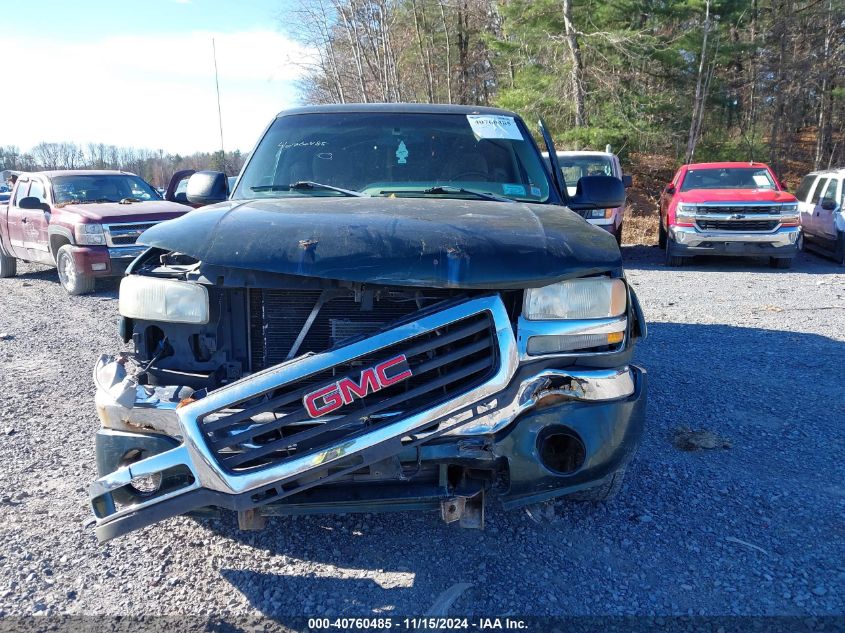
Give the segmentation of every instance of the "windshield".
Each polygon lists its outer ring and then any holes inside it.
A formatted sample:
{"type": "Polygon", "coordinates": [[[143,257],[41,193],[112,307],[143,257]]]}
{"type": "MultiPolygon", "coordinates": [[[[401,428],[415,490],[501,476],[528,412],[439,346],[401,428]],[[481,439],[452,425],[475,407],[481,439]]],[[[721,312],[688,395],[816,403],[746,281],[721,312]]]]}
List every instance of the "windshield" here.
{"type": "Polygon", "coordinates": [[[79,175],[55,177],[52,179],[54,196],[57,204],[75,204],[99,202],[118,202],[127,198],[133,198],[140,201],[157,200],[161,199],[160,195],[147,183],[137,176],[121,174],[108,174],[104,175],[79,175]]]}
{"type": "Polygon", "coordinates": [[[776,190],[777,188],[768,170],[764,168],[707,168],[705,169],[689,169],[681,185],[681,191],[688,191],[698,189],[761,189],[776,190]]]}
{"type": "Polygon", "coordinates": [[[375,196],[384,195],[405,196],[428,195],[481,199],[468,192],[482,192],[524,201],[543,202],[549,199],[549,182],[538,151],[523,124],[513,117],[457,114],[359,112],[355,113],[321,113],[287,116],[276,119],[256,150],[241,178],[233,195],[234,199],[299,196],[341,196],[353,191],[375,196]],[[311,182],[336,188],[311,187],[290,185],[311,182]]]}

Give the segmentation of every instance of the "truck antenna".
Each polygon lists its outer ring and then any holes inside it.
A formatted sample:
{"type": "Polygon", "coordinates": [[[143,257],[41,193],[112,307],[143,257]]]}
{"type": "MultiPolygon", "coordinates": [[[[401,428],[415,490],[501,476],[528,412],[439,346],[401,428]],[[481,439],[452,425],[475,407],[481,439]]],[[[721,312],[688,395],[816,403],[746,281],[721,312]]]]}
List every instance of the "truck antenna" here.
{"type": "Polygon", "coordinates": [[[226,172],[226,161],[224,145],[222,121],[222,115],[220,101],[220,96],[216,51],[215,39],[212,37],[212,46],[214,67],[215,77],[215,81],[217,100],[218,117],[220,137],[221,147],[221,156],[223,171],[226,172]]]}

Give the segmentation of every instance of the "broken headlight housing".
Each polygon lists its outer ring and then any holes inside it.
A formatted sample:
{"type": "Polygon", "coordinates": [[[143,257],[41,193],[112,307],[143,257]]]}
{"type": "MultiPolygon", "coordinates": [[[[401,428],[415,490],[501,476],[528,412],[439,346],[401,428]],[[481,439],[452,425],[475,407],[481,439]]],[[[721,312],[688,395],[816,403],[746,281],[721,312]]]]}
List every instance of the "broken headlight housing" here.
{"type": "Polygon", "coordinates": [[[143,320],[199,324],[206,324],[209,320],[209,302],[208,291],[203,285],[168,279],[163,279],[138,275],[128,275],[121,282],[119,296],[119,311],[122,316],[143,320]]]}

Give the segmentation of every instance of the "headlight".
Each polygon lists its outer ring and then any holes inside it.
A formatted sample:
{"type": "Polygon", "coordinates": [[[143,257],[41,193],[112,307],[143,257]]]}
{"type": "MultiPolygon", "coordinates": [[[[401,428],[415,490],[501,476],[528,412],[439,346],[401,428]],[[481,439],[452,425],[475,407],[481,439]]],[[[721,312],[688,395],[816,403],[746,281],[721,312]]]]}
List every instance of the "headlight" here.
{"type": "Polygon", "coordinates": [[[105,245],[105,237],[102,225],[95,223],[87,223],[83,224],[76,224],[74,228],[75,237],[77,244],[84,245],[105,245]]]}
{"type": "Polygon", "coordinates": [[[567,281],[540,288],[526,290],[523,312],[525,319],[534,320],[582,319],[589,319],[615,317],[625,313],[627,301],[627,294],[624,282],[620,279],[598,278],[599,277],[567,281]]]}
{"type": "Polygon", "coordinates": [[[676,220],[680,222],[693,222],[695,218],[696,209],[695,205],[683,204],[678,204],[676,207],[676,220]]]}
{"type": "Polygon", "coordinates": [[[799,220],[798,203],[785,203],[781,205],[780,213],[781,217],[781,224],[784,226],[799,226],[799,220]]]}
{"type": "Polygon", "coordinates": [[[614,209],[596,209],[588,212],[586,217],[589,219],[607,219],[611,217],[614,209]]]}
{"type": "Polygon", "coordinates": [[[206,324],[209,320],[209,301],[207,289],[203,285],[174,280],[153,278],[130,274],[121,281],[119,296],[119,313],[125,317],[147,320],[199,324],[206,324]]]}

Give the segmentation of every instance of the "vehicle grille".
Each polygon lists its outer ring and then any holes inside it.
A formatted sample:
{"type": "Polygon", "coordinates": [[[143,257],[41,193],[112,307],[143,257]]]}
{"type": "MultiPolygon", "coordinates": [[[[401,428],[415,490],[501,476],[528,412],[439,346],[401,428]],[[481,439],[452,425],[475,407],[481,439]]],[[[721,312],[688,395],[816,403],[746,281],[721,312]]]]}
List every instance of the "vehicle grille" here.
{"type": "Polygon", "coordinates": [[[743,231],[747,232],[752,231],[770,231],[776,228],[779,223],[777,220],[711,220],[706,220],[698,219],[696,223],[701,230],[724,231],[743,231]]]}
{"type": "Polygon", "coordinates": [[[134,245],[141,234],[146,230],[156,224],[156,222],[150,222],[146,223],[122,224],[113,224],[105,226],[108,246],[125,246],[134,245]]]}
{"type": "Polygon", "coordinates": [[[212,453],[223,468],[234,472],[268,467],[306,452],[332,446],[355,434],[375,429],[394,420],[431,407],[482,385],[498,370],[499,361],[493,320],[489,313],[483,312],[319,372],[290,382],[246,401],[239,402],[200,418],[200,428],[212,453]],[[345,377],[359,382],[362,369],[403,354],[413,375],[406,380],[353,400],[332,415],[312,420],[305,408],[302,398],[316,388],[330,385],[345,377]]]}
{"type": "Polygon", "coordinates": [[[780,214],[780,205],[759,205],[716,206],[698,205],[697,212],[701,214],[713,213],[716,214],[741,214],[745,215],[754,214],[780,214]]]}
{"type": "MultiPolygon", "coordinates": [[[[323,305],[297,353],[321,352],[332,347],[345,339],[363,334],[370,334],[399,319],[426,307],[459,294],[452,290],[434,289],[414,290],[381,288],[373,298],[371,309],[364,310],[351,291],[334,297],[323,305]]],[[[252,289],[249,294],[250,324],[250,367],[252,371],[258,371],[285,361],[289,352],[321,294],[321,290],[282,290],[252,289]]]]}

